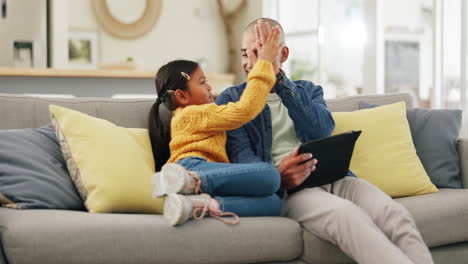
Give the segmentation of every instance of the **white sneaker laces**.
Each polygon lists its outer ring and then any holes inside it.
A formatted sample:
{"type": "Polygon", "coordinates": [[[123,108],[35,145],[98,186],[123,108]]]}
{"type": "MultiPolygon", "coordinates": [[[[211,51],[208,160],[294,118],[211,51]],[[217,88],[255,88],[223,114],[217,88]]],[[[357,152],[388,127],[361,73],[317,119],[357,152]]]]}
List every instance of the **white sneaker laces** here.
{"type": "Polygon", "coordinates": [[[240,220],[238,215],[234,213],[230,212],[224,212],[218,209],[210,208],[211,197],[207,196],[203,197],[197,196],[199,197],[193,197],[189,198],[192,200],[193,206],[192,216],[195,220],[199,220],[205,217],[207,212],[212,217],[217,219],[222,222],[226,224],[237,224],[240,220]],[[229,216],[233,218],[232,220],[225,219],[224,216],[229,216]]]}

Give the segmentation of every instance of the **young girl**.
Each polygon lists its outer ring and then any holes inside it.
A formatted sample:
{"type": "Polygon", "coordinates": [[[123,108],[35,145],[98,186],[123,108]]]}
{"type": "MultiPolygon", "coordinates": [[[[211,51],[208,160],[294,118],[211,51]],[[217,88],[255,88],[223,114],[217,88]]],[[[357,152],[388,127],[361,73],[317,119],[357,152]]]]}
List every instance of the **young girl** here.
{"type": "MultiPolygon", "coordinates": [[[[219,106],[213,103],[212,88],[207,82],[204,73],[196,62],[181,60],[172,61],[160,68],[155,79],[158,98],[150,110],[149,127],[156,167],[157,173],[152,177],[153,195],[157,197],[168,195],[165,200],[164,215],[171,225],[182,224],[190,218],[201,219],[206,213],[226,223],[234,224],[239,221],[238,216],[276,216],[281,214],[282,200],[275,194],[280,184],[280,176],[275,167],[267,163],[230,164],[225,150],[226,136],[225,131],[235,129],[256,117],[265,106],[267,97],[276,80],[272,63],[278,55],[283,45],[279,40],[281,32],[277,27],[270,29],[269,24],[260,22],[256,26],[258,60],[249,75],[247,86],[239,102],[219,106]],[[161,103],[173,112],[170,124],[170,138],[160,117],[159,108],[161,103]],[[233,216],[233,220],[229,221],[220,216],[233,216]],[[227,210],[231,213],[222,213],[227,210]]],[[[248,50],[248,55],[253,55],[252,51],[248,50]]]]}

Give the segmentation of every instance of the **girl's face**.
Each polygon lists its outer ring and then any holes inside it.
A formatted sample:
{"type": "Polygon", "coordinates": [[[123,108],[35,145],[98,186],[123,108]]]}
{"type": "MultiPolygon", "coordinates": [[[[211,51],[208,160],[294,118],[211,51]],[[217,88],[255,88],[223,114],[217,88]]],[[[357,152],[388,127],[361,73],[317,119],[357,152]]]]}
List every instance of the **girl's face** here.
{"type": "Polygon", "coordinates": [[[187,90],[188,97],[188,101],[187,105],[198,105],[210,103],[214,102],[213,96],[211,92],[212,88],[207,82],[206,76],[201,68],[197,67],[193,73],[192,73],[188,82],[188,92],[187,90]]]}

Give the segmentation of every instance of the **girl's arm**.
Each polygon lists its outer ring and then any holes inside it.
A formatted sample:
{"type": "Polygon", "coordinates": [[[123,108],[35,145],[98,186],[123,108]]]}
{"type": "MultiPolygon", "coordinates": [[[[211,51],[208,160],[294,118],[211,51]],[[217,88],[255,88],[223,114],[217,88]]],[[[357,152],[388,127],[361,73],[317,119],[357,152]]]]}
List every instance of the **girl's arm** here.
{"type": "Polygon", "coordinates": [[[215,131],[225,131],[238,128],[253,119],[262,111],[265,106],[267,98],[276,80],[272,64],[271,62],[264,60],[258,60],[252,69],[248,76],[247,85],[239,101],[234,103],[232,102],[225,105],[208,104],[204,105],[193,105],[184,108],[178,115],[182,120],[178,123],[188,130],[215,131]]]}
{"type": "Polygon", "coordinates": [[[262,111],[266,104],[267,98],[276,80],[276,78],[271,61],[259,60],[252,69],[248,76],[246,88],[238,102],[228,104],[219,106],[215,104],[211,104],[206,114],[207,120],[206,129],[213,130],[230,130],[238,128],[253,119],[262,111]]]}
{"type": "Polygon", "coordinates": [[[279,54],[285,43],[279,43],[281,32],[280,28],[276,25],[272,30],[267,22],[264,25],[260,19],[255,27],[256,39],[255,48],[258,54],[259,61],[251,48],[246,50],[248,57],[254,65],[249,74],[247,80],[247,86],[238,102],[220,106],[214,104],[194,106],[189,106],[183,109],[183,118],[182,123],[185,129],[193,130],[200,129],[203,131],[225,131],[234,129],[239,127],[253,119],[260,113],[265,106],[267,98],[276,80],[273,63],[277,63],[279,54]]]}

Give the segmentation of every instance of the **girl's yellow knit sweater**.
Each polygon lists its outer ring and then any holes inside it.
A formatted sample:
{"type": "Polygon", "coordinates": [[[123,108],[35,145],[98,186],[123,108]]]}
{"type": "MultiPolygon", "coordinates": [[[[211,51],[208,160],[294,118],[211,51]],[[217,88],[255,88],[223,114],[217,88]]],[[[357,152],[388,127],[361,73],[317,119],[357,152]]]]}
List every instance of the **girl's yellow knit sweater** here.
{"type": "Polygon", "coordinates": [[[175,162],[181,159],[194,156],[206,158],[210,162],[229,162],[226,152],[226,131],[238,128],[255,118],[263,109],[266,103],[267,97],[271,90],[276,79],[271,62],[264,60],[258,60],[248,75],[247,86],[238,102],[218,106],[214,103],[201,105],[192,105],[174,110],[171,125],[170,157],[168,162],[175,162]]]}

